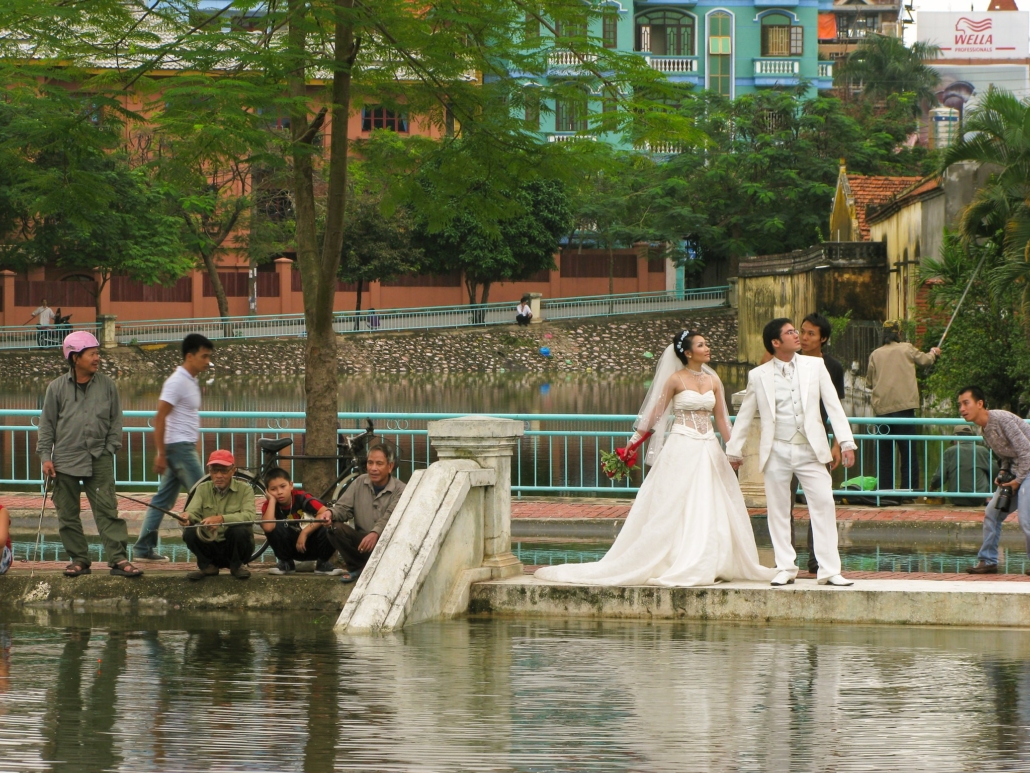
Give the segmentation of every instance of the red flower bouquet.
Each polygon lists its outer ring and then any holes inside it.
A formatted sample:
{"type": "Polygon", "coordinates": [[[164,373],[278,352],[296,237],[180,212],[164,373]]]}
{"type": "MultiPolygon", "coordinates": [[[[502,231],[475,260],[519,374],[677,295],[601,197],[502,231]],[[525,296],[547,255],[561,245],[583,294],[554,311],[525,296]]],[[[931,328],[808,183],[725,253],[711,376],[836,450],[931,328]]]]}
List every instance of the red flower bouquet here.
{"type": "Polygon", "coordinates": [[[616,448],[614,452],[601,451],[602,470],[609,479],[619,481],[630,474],[632,470],[637,469],[637,451],[640,447],[650,436],[653,432],[648,432],[635,442],[623,448],[616,448]]]}

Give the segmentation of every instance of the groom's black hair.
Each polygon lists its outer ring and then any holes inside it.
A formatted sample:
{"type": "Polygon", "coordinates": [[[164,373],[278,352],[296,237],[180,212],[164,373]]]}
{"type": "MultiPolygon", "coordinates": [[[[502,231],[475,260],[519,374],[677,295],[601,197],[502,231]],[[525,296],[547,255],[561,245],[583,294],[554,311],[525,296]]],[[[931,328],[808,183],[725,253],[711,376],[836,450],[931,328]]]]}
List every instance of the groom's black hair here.
{"type": "Polygon", "coordinates": [[[775,340],[781,340],[781,332],[783,327],[788,324],[793,324],[789,318],[778,318],[767,323],[763,330],[763,339],[764,345],[769,354],[775,354],[775,350],[772,343],[775,340]]]}

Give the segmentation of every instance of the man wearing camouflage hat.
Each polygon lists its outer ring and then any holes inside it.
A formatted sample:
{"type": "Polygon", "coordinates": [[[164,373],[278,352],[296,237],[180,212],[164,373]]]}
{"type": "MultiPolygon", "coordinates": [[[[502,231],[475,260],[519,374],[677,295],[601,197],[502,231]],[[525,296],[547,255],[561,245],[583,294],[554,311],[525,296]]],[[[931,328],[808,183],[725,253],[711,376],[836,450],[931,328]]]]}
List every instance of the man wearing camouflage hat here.
{"type": "MultiPolygon", "coordinates": [[[[941,349],[934,347],[924,354],[911,344],[902,340],[902,325],[897,319],[884,322],[882,345],[871,353],[868,365],[866,380],[872,391],[871,401],[874,416],[886,418],[914,418],[920,405],[916,366],[931,366],[941,354],[941,349]]],[[[900,489],[911,490],[919,486],[919,461],[910,441],[894,441],[886,439],[877,441],[878,473],[878,488],[883,489],[895,489],[895,444],[898,449],[901,459],[900,489]]],[[[902,434],[914,434],[915,427],[883,424],[877,430],[879,435],[902,434]]]]}

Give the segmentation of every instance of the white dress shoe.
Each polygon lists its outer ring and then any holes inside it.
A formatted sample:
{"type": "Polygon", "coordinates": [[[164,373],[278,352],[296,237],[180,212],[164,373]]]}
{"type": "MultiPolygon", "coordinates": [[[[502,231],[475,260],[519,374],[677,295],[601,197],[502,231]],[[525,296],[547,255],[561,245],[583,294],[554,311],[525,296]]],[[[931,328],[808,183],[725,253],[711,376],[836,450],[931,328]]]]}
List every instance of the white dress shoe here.
{"type": "Polygon", "coordinates": [[[839,574],[819,579],[817,582],[820,585],[829,585],[837,587],[845,587],[854,585],[854,581],[845,578],[839,574]]]}
{"type": "Polygon", "coordinates": [[[771,585],[775,587],[784,586],[795,582],[794,576],[788,571],[784,570],[779,572],[771,581],[771,585]]]}

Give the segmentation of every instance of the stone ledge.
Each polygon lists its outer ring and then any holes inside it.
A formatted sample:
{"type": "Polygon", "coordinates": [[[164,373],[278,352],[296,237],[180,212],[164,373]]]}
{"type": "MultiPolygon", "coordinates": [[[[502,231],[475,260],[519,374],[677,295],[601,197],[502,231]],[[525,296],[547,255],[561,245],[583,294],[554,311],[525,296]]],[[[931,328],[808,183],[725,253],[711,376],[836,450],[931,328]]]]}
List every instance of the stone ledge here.
{"type": "Polygon", "coordinates": [[[353,585],[344,585],[335,577],[293,575],[286,577],[273,577],[255,573],[246,581],[237,580],[224,571],[218,576],[195,582],[187,580],[183,571],[156,571],[134,579],[110,576],[105,565],[94,563],[93,574],[68,579],[59,572],[15,570],[0,578],[0,608],[35,607],[53,609],[76,609],[102,611],[165,610],[208,610],[325,611],[339,613],[351,592],[353,585]]]}
{"type": "Polygon", "coordinates": [[[761,583],[731,583],[695,588],[573,586],[548,583],[529,576],[474,584],[470,597],[470,614],[477,616],[506,617],[605,618],[654,620],[675,619],[782,622],[1015,627],[1030,627],[1030,582],[976,582],[917,580],[861,580],[850,588],[832,588],[817,585],[814,580],[798,580],[794,585],[776,589],[761,583]]]}

